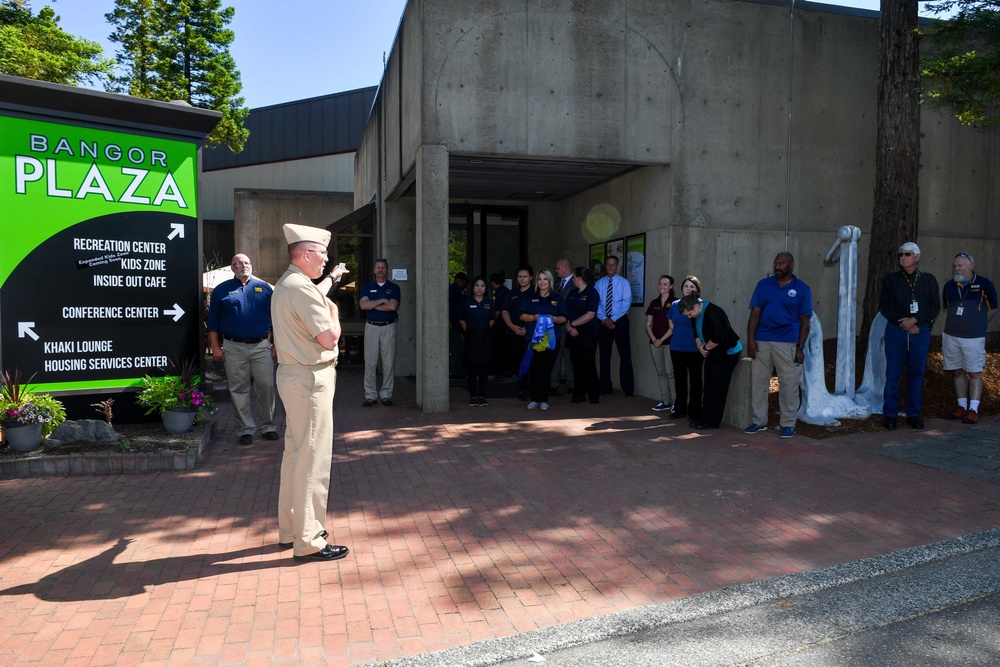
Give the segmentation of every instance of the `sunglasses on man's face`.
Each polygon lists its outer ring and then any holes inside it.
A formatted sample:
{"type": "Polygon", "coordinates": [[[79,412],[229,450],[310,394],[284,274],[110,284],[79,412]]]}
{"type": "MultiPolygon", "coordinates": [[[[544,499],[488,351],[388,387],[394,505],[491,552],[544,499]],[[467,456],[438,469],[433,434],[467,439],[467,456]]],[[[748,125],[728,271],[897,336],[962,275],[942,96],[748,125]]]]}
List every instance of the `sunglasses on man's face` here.
{"type": "Polygon", "coordinates": [[[898,255],[898,257],[908,257],[913,255],[913,253],[911,252],[900,252],[898,255]]]}

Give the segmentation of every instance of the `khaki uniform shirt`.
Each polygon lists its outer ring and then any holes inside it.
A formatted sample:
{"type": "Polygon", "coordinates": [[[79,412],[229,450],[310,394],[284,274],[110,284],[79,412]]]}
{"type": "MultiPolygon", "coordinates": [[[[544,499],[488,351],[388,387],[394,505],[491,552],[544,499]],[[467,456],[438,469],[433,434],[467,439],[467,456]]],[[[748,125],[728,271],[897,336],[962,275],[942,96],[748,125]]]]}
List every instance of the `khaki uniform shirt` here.
{"type": "Polygon", "coordinates": [[[306,366],[335,363],[338,353],[337,347],[329,351],[315,339],[319,334],[335,327],[325,296],[300,268],[291,264],[275,285],[271,303],[271,313],[274,343],[277,350],[277,359],[280,364],[296,364],[306,366]]]}

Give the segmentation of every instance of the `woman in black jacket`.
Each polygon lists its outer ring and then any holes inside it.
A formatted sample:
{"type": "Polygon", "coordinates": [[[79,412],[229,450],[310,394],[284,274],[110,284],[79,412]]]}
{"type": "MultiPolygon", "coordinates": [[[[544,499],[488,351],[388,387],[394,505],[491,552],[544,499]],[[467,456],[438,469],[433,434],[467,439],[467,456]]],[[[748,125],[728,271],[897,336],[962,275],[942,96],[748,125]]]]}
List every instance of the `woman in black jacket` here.
{"type": "Polygon", "coordinates": [[[722,421],[732,375],[741,356],[742,346],[739,337],[732,328],[724,310],[706,300],[700,300],[695,294],[680,299],[678,309],[691,320],[698,348],[705,360],[704,371],[704,394],[701,420],[691,424],[694,428],[701,430],[718,428],[722,421]]]}

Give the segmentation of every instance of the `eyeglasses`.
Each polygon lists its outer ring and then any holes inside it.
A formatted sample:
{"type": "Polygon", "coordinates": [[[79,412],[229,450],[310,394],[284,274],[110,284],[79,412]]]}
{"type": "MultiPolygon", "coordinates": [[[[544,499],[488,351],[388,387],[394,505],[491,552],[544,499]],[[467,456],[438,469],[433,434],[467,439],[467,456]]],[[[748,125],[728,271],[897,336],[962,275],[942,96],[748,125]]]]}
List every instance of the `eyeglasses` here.
{"type": "Polygon", "coordinates": [[[961,257],[967,259],[969,259],[971,262],[971,258],[968,254],[964,253],[959,253],[954,257],[957,258],[961,257]]]}
{"type": "Polygon", "coordinates": [[[898,257],[908,257],[913,255],[913,253],[911,252],[900,252],[898,255],[898,257]]]}
{"type": "Polygon", "coordinates": [[[326,250],[319,250],[309,249],[304,252],[308,252],[316,254],[320,256],[328,256],[328,251],[326,250]]]}

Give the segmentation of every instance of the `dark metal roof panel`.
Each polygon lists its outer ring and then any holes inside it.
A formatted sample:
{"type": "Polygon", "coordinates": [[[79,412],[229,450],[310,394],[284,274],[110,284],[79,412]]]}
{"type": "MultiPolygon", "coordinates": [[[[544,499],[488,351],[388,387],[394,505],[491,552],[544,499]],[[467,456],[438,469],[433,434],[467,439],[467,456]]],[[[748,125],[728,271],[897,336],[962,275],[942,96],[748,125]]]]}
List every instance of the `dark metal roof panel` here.
{"type": "Polygon", "coordinates": [[[250,135],[242,153],[234,154],[225,146],[203,151],[203,170],[207,171],[336,154],[356,150],[360,142],[365,124],[378,87],[372,87],[265,107],[251,110],[246,123],[250,135]]]}
{"type": "Polygon", "coordinates": [[[185,104],[162,102],[90,89],[0,74],[0,110],[111,125],[178,135],[184,137],[200,139],[206,136],[222,117],[219,112],[195,107],[185,104]]]}

